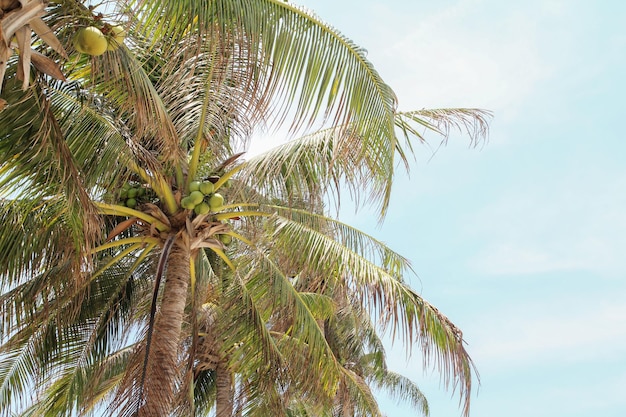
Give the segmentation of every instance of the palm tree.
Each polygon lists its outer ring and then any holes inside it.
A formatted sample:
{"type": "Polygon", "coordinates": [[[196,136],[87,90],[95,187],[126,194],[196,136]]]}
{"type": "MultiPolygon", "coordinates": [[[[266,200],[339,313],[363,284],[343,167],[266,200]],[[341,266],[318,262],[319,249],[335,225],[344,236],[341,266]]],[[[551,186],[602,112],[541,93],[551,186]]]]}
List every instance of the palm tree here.
{"type": "MultiPolygon", "coordinates": [[[[346,279],[352,289],[410,342],[418,340],[427,354],[441,360],[444,377],[462,381],[462,395],[468,399],[472,370],[459,330],[401,281],[407,265],[387,249],[369,252],[380,244],[319,213],[317,206],[327,192],[340,196],[344,185],[378,205],[384,216],[397,158],[405,161],[412,147],[400,144],[399,135],[419,137],[420,127],[438,130],[465,123],[484,128],[485,114],[477,110],[397,113],[395,98],[357,46],[305,10],[278,0],[136,1],[113,3],[117,10],[104,16],[74,0],[51,4],[41,21],[54,30],[58,43],[34,30],[47,45],[35,41],[34,47],[46,60],[26,51],[24,38],[29,8],[41,10],[39,0],[3,7],[3,54],[13,53],[12,33],[18,33],[19,58],[11,57],[3,68],[2,105],[0,109],[0,182],[4,191],[0,237],[1,310],[4,319],[0,400],[8,414],[35,382],[44,399],[29,409],[61,414],[76,409],[86,411],[107,398],[120,415],[163,415],[194,406],[188,387],[201,387],[212,374],[246,376],[255,390],[244,394],[249,402],[269,392],[267,381],[253,381],[252,370],[266,359],[300,391],[321,398],[332,393],[340,371],[331,348],[316,320],[329,314],[320,295],[303,296],[292,286],[288,267],[307,267],[317,275],[333,272],[346,279]],[[226,159],[243,146],[258,123],[280,125],[289,116],[292,133],[330,123],[331,127],[283,146],[265,156],[244,162],[226,159]],[[219,353],[216,368],[197,372],[194,354],[207,343],[211,312],[226,310],[245,312],[232,328],[234,333],[212,349],[219,353]],[[71,40],[76,26],[98,26],[111,40],[113,24],[123,24],[128,34],[125,44],[94,58],[76,52],[71,40]],[[241,185],[225,194],[230,205],[194,211],[183,200],[192,194],[193,182],[219,173],[212,193],[222,190],[231,176],[241,185]],[[321,378],[305,380],[280,366],[287,354],[307,359],[321,378]],[[278,345],[265,325],[287,313],[296,316],[278,345]],[[228,253],[221,235],[236,239],[238,253],[228,253]],[[246,354],[248,369],[235,369],[231,363],[246,354]],[[140,201],[127,195],[126,182],[142,194],[140,201]],[[53,65],[68,51],[69,59],[57,68],[53,65]],[[324,234],[331,226],[341,233],[324,234]],[[205,304],[209,293],[217,302],[205,304]]],[[[229,414],[234,380],[214,383],[228,392],[217,391],[218,409],[226,398],[225,414],[229,414]]]]}

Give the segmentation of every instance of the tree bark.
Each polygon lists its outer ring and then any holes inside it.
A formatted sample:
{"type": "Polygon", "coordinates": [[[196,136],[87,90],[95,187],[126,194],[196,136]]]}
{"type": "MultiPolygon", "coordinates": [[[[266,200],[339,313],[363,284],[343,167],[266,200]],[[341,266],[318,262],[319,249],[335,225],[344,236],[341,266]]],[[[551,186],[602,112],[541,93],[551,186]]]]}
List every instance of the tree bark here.
{"type": "Polygon", "coordinates": [[[232,375],[224,360],[220,360],[217,365],[216,370],[216,417],[232,417],[233,415],[234,392],[232,375]]]}
{"type": "Polygon", "coordinates": [[[172,411],[178,383],[181,376],[178,367],[178,354],[181,330],[187,298],[187,293],[190,275],[190,250],[186,248],[181,240],[177,239],[170,253],[165,274],[166,278],[159,312],[156,317],[144,388],[144,404],[140,410],[139,416],[144,417],[168,416],[172,411]]]}

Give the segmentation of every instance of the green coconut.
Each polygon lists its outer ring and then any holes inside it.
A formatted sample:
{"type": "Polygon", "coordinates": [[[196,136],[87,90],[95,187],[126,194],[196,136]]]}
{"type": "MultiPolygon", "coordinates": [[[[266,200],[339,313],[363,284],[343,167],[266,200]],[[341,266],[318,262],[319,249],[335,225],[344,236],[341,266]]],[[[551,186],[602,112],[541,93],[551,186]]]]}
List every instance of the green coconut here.
{"type": "Polygon", "coordinates": [[[102,55],[106,52],[108,44],[106,37],[103,34],[98,28],[90,26],[85,28],[80,28],[74,36],[73,41],[75,49],[79,52],[94,56],[102,55]]]}
{"type": "Polygon", "coordinates": [[[214,190],[214,184],[209,181],[204,181],[200,184],[199,188],[199,192],[200,191],[206,196],[210,195],[214,190]]]}
{"type": "Polygon", "coordinates": [[[192,210],[194,209],[196,205],[189,196],[188,196],[181,198],[181,206],[186,209],[192,210]]]}
{"type": "Polygon", "coordinates": [[[213,212],[219,211],[223,206],[224,201],[224,197],[220,194],[216,193],[210,196],[209,203],[210,207],[213,212]]]}
{"type": "Polygon", "coordinates": [[[201,192],[196,190],[197,191],[192,191],[189,195],[189,197],[194,204],[195,205],[200,204],[203,200],[205,196],[201,192]]]}
{"type": "Polygon", "coordinates": [[[201,202],[201,203],[195,206],[194,211],[197,215],[203,215],[209,213],[210,209],[210,205],[205,202],[201,202]]]}
{"type": "Polygon", "coordinates": [[[191,192],[200,190],[201,182],[199,181],[192,181],[189,186],[189,191],[191,192]]]}
{"type": "Polygon", "coordinates": [[[124,42],[126,36],[126,32],[123,27],[118,25],[119,26],[112,26],[109,32],[109,37],[107,40],[107,51],[113,51],[118,49],[120,45],[124,42]]]}

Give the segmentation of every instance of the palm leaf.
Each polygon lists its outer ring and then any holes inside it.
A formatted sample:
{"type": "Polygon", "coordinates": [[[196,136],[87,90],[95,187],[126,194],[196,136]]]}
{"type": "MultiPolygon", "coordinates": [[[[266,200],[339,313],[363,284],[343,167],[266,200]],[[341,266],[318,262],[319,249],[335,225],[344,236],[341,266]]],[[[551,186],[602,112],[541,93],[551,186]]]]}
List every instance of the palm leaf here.
{"type": "Polygon", "coordinates": [[[371,313],[379,316],[384,329],[390,328],[394,339],[397,333],[410,350],[414,341],[420,347],[426,363],[434,363],[439,369],[446,385],[459,385],[460,396],[465,401],[463,410],[468,411],[472,374],[475,370],[472,362],[464,347],[464,342],[460,331],[452,322],[395,276],[368,260],[364,256],[345,247],[328,235],[284,217],[277,217],[275,230],[272,236],[274,241],[273,251],[291,259],[296,265],[305,265],[317,275],[341,277],[357,297],[361,304],[367,307],[371,313]]]}

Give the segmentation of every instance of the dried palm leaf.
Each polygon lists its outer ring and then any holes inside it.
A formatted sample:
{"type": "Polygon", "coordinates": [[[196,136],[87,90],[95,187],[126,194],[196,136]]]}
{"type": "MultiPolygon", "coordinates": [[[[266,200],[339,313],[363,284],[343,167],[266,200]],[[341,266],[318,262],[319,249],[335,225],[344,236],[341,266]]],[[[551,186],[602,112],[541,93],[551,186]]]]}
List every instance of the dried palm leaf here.
{"type": "Polygon", "coordinates": [[[49,58],[42,54],[32,49],[30,59],[34,67],[39,71],[49,76],[62,81],[66,81],[66,78],[57,64],[49,58]]]}
{"type": "Polygon", "coordinates": [[[52,30],[42,19],[38,17],[33,19],[28,22],[31,28],[39,37],[42,40],[63,57],[67,58],[68,56],[60,41],[58,39],[54,34],[52,30]]]}
{"type": "Polygon", "coordinates": [[[65,78],[60,69],[53,61],[43,55],[31,50],[31,29],[46,43],[54,50],[67,59],[67,54],[61,43],[56,37],[51,29],[41,18],[44,13],[45,4],[40,0],[0,0],[0,40],[0,92],[1,90],[8,59],[13,54],[13,49],[18,48],[19,54],[17,77],[23,81],[22,89],[26,91],[30,82],[29,72],[31,61],[37,70],[57,79],[65,81],[65,78]],[[12,42],[13,35],[17,38],[17,43],[12,42]]]}
{"type": "Polygon", "coordinates": [[[20,4],[19,0],[0,0],[0,8],[3,12],[7,12],[12,10],[18,8],[20,4]]]}
{"type": "Polygon", "coordinates": [[[21,27],[27,25],[30,20],[37,18],[43,15],[44,4],[40,1],[21,0],[22,6],[21,8],[15,9],[4,15],[0,23],[0,27],[4,41],[8,44],[8,43],[17,30],[21,27]]]}

